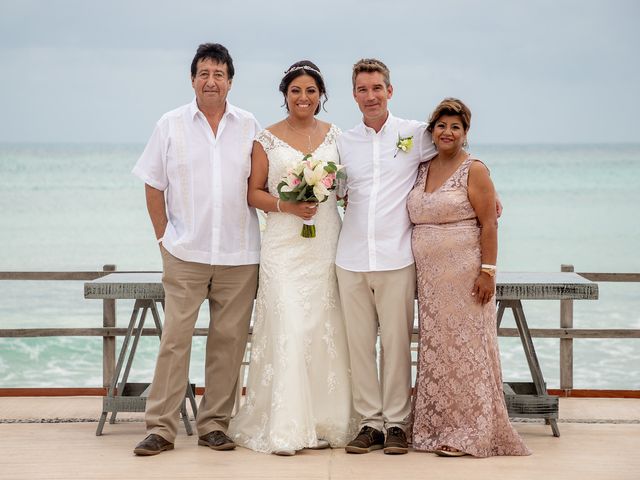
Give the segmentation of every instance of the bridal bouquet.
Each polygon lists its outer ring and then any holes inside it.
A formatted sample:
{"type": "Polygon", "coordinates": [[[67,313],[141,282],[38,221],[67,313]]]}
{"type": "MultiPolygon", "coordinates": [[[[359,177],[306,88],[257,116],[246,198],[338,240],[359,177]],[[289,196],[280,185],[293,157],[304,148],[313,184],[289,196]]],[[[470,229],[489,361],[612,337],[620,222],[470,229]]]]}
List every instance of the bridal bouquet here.
{"type": "MultiPolygon", "coordinates": [[[[338,183],[346,181],[346,173],[342,166],[330,161],[325,161],[314,158],[311,154],[306,154],[301,161],[290,168],[277,187],[280,199],[287,201],[312,202],[322,203],[327,200],[329,193],[338,187],[338,183]]],[[[303,220],[303,226],[301,236],[307,238],[312,238],[316,236],[314,218],[307,220],[303,220]]]]}

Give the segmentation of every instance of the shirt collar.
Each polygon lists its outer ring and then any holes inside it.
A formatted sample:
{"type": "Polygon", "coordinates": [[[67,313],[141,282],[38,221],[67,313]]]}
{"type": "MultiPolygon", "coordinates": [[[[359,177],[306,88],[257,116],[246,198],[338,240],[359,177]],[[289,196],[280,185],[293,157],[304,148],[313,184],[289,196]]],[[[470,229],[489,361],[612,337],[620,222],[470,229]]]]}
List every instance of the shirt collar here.
{"type": "MultiPolygon", "coordinates": [[[[389,110],[388,112],[388,116],[379,133],[383,133],[395,120],[395,118],[389,110]]],[[[367,135],[375,133],[373,129],[365,124],[362,119],[359,126],[361,133],[367,135]]]]}
{"type": "MultiPolygon", "coordinates": [[[[226,104],[225,113],[223,114],[223,118],[228,115],[230,115],[234,117],[239,118],[239,114],[238,109],[227,101],[226,104]]],[[[196,98],[194,98],[190,105],[189,109],[191,118],[194,119],[197,114],[201,112],[198,107],[196,98]]]]}
{"type": "Polygon", "coordinates": [[[196,98],[194,97],[189,107],[189,110],[191,119],[194,119],[197,114],[199,111],[196,98]]]}

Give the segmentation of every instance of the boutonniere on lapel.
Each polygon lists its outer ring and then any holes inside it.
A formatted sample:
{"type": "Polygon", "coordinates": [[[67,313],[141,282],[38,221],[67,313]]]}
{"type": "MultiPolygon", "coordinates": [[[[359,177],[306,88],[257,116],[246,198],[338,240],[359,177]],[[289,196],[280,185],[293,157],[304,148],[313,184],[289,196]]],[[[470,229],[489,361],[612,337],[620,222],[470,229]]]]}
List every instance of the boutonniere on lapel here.
{"type": "Polygon", "coordinates": [[[405,152],[405,153],[410,151],[413,145],[413,136],[402,137],[398,134],[398,140],[396,144],[396,149],[394,155],[394,159],[400,151],[405,152]]]}

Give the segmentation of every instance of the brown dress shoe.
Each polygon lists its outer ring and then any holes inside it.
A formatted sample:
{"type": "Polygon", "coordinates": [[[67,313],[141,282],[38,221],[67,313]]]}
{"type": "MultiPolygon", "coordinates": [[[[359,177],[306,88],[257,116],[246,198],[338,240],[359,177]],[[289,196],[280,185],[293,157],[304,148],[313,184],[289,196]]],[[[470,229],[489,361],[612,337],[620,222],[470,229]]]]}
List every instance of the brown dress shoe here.
{"type": "Polygon", "coordinates": [[[199,437],[198,445],[205,446],[219,451],[226,450],[231,450],[235,449],[236,445],[225,433],[219,430],[215,430],[205,435],[199,437]]]}
{"type": "Polygon", "coordinates": [[[384,445],[384,433],[369,426],[363,426],[356,438],[351,441],[345,448],[346,452],[360,454],[368,453],[374,450],[382,449],[384,445]]]}
{"type": "Polygon", "coordinates": [[[134,454],[140,456],[147,456],[156,455],[164,451],[170,450],[174,450],[174,444],[166,440],[162,436],[155,434],[150,434],[133,449],[134,454]]]}
{"type": "Polygon", "coordinates": [[[387,429],[387,433],[386,440],[384,444],[384,454],[406,454],[408,451],[408,444],[405,432],[399,427],[392,427],[387,429]]]}

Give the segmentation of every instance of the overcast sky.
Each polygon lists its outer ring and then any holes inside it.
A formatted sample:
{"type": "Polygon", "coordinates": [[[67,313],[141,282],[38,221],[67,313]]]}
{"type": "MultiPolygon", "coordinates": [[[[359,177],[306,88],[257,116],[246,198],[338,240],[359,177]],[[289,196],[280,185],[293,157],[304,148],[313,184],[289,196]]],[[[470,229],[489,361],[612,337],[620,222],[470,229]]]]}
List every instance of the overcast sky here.
{"type": "Polygon", "coordinates": [[[379,57],[390,67],[395,91],[390,107],[394,115],[424,120],[445,95],[463,99],[473,111],[471,143],[565,143],[640,142],[640,2],[636,0],[579,1],[515,0],[452,0],[275,1],[160,0],[58,1],[0,0],[0,142],[58,142],[145,143],[160,115],[193,99],[188,68],[199,42],[219,42],[228,47],[234,59],[236,75],[229,99],[235,104],[254,113],[264,127],[283,117],[282,99],[277,90],[283,71],[293,62],[307,58],[317,63],[323,72],[329,92],[328,112],[321,116],[345,129],[361,119],[351,93],[351,66],[361,57],[379,57]]]}

